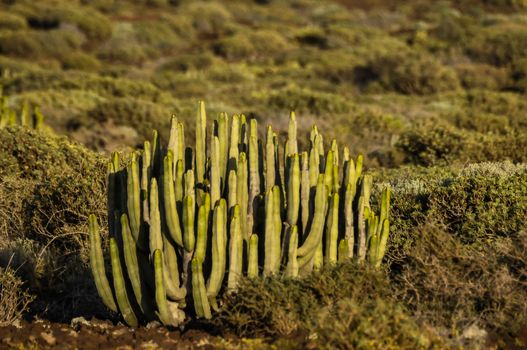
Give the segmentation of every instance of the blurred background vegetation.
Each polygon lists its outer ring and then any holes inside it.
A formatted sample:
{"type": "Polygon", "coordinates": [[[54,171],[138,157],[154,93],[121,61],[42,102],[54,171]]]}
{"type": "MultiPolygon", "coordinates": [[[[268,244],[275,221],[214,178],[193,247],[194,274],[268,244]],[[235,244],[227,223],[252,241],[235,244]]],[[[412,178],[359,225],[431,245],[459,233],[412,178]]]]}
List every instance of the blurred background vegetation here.
{"type": "Polygon", "coordinates": [[[192,126],[196,100],[205,99],[212,116],[221,111],[243,113],[267,123],[282,126],[290,109],[298,112],[304,133],[316,121],[328,135],[350,145],[353,153],[364,152],[369,166],[427,165],[456,162],[494,160],[524,161],[527,143],[526,92],[527,84],[527,2],[520,0],[406,1],[342,0],[338,1],[296,0],[255,1],[251,0],[216,1],[154,0],[131,1],[113,0],[39,1],[5,0],[0,3],[0,83],[13,104],[25,99],[40,107],[50,126],[58,133],[65,134],[95,150],[113,151],[123,145],[136,146],[156,128],[166,135],[170,115],[175,114],[192,126]]]}
{"type": "Polygon", "coordinates": [[[303,282],[270,280],[246,283],[238,295],[224,301],[235,311],[219,316],[218,326],[244,336],[285,336],[298,335],[293,345],[303,344],[303,331],[319,334],[314,346],[349,348],[449,348],[515,344],[527,345],[527,166],[513,163],[527,163],[527,0],[461,0],[457,1],[391,0],[233,0],[227,1],[155,0],[0,0],[0,82],[11,106],[18,109],[24,100],[39,107],[55,135],[14,128],[0,129],[0,267],[15,266],[19,280],[9,282],[22,296],[29,289],[32,313],[51,320],[68,321],[77,315],[109,317],[99,300],[88,271],[87,216],[92,211],[105,223],[105,153],[139,146],[155,127],[166,138],[172,113],[186,123],[188,142],[193,134],[196,101],[205,99],[210,118],[221,112],[244,113],[285,133],[289,110],[297,111],[300,132],[307,134],[314,122],[327,139],[335,137],[355,154],[361,152],[379,187],[387,182],[393,187],[393,220],[388,257],[383,272],[372,272],[356,265],[329,271],[303,282]]]}

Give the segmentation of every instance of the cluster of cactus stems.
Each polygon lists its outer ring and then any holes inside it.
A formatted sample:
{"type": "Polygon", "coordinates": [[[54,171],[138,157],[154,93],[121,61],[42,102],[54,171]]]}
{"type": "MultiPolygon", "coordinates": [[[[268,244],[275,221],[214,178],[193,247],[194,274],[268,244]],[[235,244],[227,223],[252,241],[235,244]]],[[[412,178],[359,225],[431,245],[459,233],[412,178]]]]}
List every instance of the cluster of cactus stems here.
{"type": "Polygon", "coordinates": [[[209,318],[219,306],[217,301],[221,291],[234,291],[243,275],[254,278],[281,274],[292,278],[306,275],[326,264],[334,264],[349,259],[367,262],[379,267],[384,256],[389,232],[390,188],[383,189],[379,216],[370,207],[372,176],[362,174],[362,156],[352,159],[347,147],[340,152],[334,139],[326,152],[322,134],[313,126],[310,135],[308,151],[300,152],[297,140],[297,123],[294,112],[290,114],[288,136],[282,148],[278,136],[269,125],[264,139],[259,139],[257,121],[252,118],[248,123],[244,116],[220,114],[208,130],[204,104],[200,102],[196,119],[196,141],[194,149],[185,146],[183,125],[173,116],[168,144],[162,147],[158,133],[154,131],[153,140],[145,142],[143,150],[132,153],[125,167],[121,167],[122,161],[115,152],[108,164],[108,220],[110,239],[111,279],[107,276],[97,221],[94,215],[90,216],[91,265],[97,289],[106,307],[121,313],[126,323],[133,326],[141,322],[157,319],[166,325],[178,326],[185,319],[184,309],[193,310],[198,318],[209,318]]]}
{"type": "Polygon", "coordinates": [[[20,115],[18,115],[15,109],[9,107],[8,102],[8,97],[3,95],[3,90],[0,85],[0,128],[8,126],[21,125],[21,126],[39,130],[42,128],[44,122],[44,118],[38,107],[31,108],[28,102],[26,101],[23,103],[20,115]]]}

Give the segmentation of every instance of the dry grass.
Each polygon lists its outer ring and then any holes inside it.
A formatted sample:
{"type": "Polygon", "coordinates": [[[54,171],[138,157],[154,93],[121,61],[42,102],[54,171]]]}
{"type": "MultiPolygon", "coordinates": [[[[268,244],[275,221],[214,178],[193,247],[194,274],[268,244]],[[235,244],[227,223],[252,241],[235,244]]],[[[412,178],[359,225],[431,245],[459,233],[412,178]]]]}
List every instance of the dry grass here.
{"type": "Polygon", "coordinates": [[[30,295],[27,291],[22,280],[16,275],[16,271],[9,267],[3,268],[0,267],[0,327],[12,325],[21,320],[22,316],[28,311],[30,303],[34,300],[34,296],[30,295]]]}

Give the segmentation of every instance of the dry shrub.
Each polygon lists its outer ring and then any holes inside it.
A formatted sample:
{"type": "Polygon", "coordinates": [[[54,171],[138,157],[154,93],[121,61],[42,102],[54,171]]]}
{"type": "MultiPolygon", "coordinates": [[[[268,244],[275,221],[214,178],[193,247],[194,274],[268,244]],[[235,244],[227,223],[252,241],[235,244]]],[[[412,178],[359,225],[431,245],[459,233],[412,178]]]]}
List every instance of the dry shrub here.
{"type": "Polygon", "coordinates": [[[2,128],[0,134],[0,199],[0,266],[6,266],[12,256],[12,265],[33,294],[37,297],[32,306],[34,312],[44,312],[40,315],[55,320],[67,321],[80,314],[88,316],[99,311],[100,304],[89,270],[88,261],[89,251],[87,217],[92,212],[98,214],[100,222],[105,222],[104,161],[100,156],[66,139],[19,128],[2,128]]]}
{"type": "Polygon", "coordinates": [[[30,295],[27,291],[22,280],[17,276],[15,271],[9,266],[5,268],[0,267],[0,327],[11,325],[19,321],[28,310],[30,304],[34,298],[34,296],[30,295]]]}
{"type": "Polygon", "coordinates": [[[399,298],[406,304],[419,320],[444,329],[447,334],[458,335],[470,326],[475,325],[502,335],[513,335],[521,330],[527,323],[527,250],[527,233],[512,235],[490,244],[475,246],[464,245],[460,239],[446,232],[446,229],[438,225],[430,224],[417,228],[415,232],[419,237],[405,259],[401,266],[392,266],[394,286],[399,298]]]}
{"type": "Polygon", "coordinates": [[[423,328],[410,316],[400,304],[380,299],[373,299],[361,304],[350,298],[346,298],[336,303],[334,307],[325,309],[317,315],[316,322],[312,330],[316,336],[317,349],[380,349],[384,350],[391,349],[445,349],[449,346],[442,340],[429,328],[423,328]]]}
{"type": "Polygon", "coordinates": [[[313,323],[321,307],[327,307],[345,298],[350,298],[359,303],[377,297],[386,298],[390,295],[387,280],[383,274],[369,267],[352,263],[347,263],[338,266],[326,268],[303,279],[287,279],[277,278],[255,279],[243,279],[238,292],[226,295],[223,308],[216,321],[223,329],[234,330],[239,336],[263,336],[290,335],[307,329],[308,325],[313,323]]]}

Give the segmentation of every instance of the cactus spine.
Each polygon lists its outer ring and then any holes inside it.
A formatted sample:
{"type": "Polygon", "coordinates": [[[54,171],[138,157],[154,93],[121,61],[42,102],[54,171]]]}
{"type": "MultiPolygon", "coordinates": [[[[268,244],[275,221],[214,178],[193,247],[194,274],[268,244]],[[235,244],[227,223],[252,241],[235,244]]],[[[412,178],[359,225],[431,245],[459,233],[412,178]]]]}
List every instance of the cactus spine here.
{"type": "Polygon", "coordinates": [[[291,279],[306,275],[312,271],[353,258],[379,267],[386,252],[389,234],[390,190],[383,189],[379,214],[375,213],[369,202],[373,189],[371,176],[362,174],[362,155],[353,162],[348,147],[340,148],[334,139],[325,154],[323,137],[315,125],[311,130],[308,149],[301,153],[299,147],[296,115],[291,113],[284,148],[272,127],[268,125],[264,142],[259,141],[256,119],[247,121],[244,115],[229,117],[223,113],[213,124],[208,138],[205,105],[200,101],[197,114],[195,151],[185,147],[184,126],[172,116],[168,145],[162,145],[156,131],[151,142],[145,141],[143,152],[133,152],[123,168],[118,154],[113,154],[108,166],[108,218],[112,272],[111,284],[106,275],[99,231],[93,214],[89,219],[91,251],[90,261],[98,292],[106,306],[115,311],[119,310],[129,325],[136,325],[141,320],[158,319],[166,325],[177,326],[185,319],[184,308],[190,306],[197,317],[208,318],[219,308],[218,299],[222,292],[235,290],[243,274],[251,278],[283,274],[291,279]]]}

